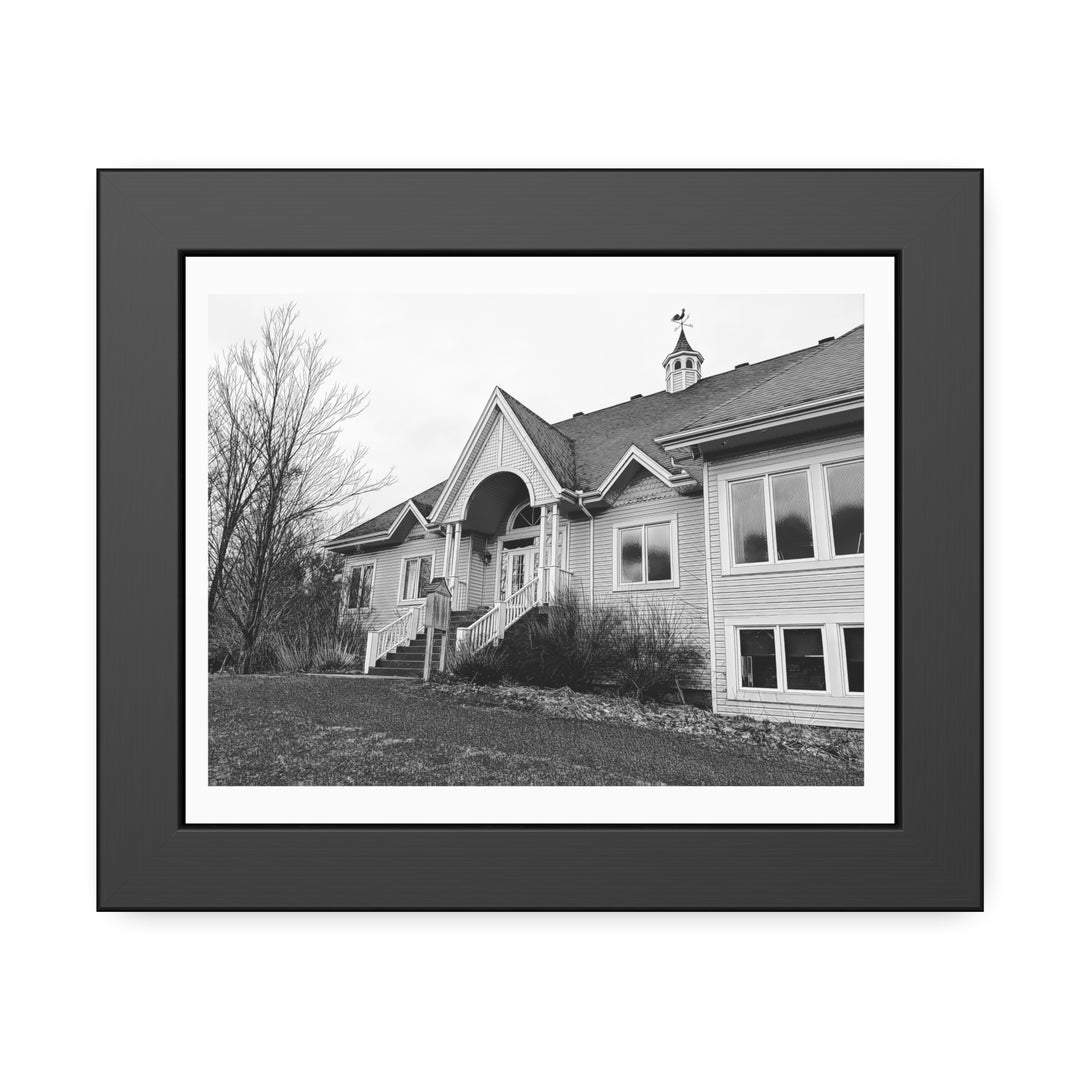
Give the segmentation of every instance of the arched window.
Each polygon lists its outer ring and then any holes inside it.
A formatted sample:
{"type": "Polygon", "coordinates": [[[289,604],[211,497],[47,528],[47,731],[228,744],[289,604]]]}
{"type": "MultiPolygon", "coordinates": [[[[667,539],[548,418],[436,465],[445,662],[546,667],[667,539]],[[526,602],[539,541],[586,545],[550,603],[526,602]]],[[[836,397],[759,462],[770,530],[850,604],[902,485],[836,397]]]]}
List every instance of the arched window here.
{"type": "Polygon", "coordinates": [[[523,529],[538,526],[540,522],[541,512],[540,508],[525,503],[510,516],[509,530],[523,529]]]}
{"type": "Polygon", "coordinates": [[[673,370],[680,370],[682,366],[682,362],[678,360],[674,361],[673,370]]]}
{"type": "Polygon", "coordinates": [[[687,369],[692,370],[694,367],[694,363],[692,359],[688,359],[686,363],[687,369]]]}

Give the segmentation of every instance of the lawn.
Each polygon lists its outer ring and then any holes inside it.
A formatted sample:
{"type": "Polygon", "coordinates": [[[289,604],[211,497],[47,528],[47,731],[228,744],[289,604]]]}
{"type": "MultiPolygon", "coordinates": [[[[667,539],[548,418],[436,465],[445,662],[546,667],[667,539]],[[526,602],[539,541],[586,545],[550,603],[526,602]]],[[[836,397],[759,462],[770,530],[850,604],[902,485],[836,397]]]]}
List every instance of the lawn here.
{"type": "Polygon", "coordinates": [[[465,701],[410,680],[295,676],[215,676],[210,679],[209,780],[213,785],[861,785],[862,770],[791,750],[692,735],[555,717],[483,700],[465,701]]]}

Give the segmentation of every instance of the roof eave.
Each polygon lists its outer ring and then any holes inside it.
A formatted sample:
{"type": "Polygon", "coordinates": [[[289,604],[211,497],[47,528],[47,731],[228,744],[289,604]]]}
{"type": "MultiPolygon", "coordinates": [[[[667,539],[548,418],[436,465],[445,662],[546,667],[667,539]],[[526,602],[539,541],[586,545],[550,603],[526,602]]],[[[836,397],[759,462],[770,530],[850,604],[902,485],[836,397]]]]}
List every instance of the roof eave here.
{"type": "Polygon", "coordinates": [[[785,424],[844,412],[862,407],[864,395],[862,390],[854,393],[803,403],[799,405],[720,424],[704,425],[657,437],[655,441],[667,451],[688,448],[727,437],[744,434],[763,428],[774,428],[785,424]]]}

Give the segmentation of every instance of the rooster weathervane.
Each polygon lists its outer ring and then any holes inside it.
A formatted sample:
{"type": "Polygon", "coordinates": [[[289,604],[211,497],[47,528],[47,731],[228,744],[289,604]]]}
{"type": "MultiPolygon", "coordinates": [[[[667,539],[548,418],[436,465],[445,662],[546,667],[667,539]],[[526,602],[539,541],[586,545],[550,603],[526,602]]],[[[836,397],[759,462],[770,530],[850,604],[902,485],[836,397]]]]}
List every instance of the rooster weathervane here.
{"type": "Polygon", "coordinates": [[[681,312],[672,316],[671,321],[674,324],[679,328],[689,327],[693,328],[693,324],[688,321],[686,310],[684,307],[681,312]]]}

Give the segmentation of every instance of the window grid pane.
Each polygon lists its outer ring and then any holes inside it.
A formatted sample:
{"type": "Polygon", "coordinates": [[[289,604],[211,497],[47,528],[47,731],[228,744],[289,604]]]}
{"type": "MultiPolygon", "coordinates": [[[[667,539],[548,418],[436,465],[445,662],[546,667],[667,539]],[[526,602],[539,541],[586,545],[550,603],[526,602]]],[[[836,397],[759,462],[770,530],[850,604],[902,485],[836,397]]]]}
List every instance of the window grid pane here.
{"type": "Polygon", "coordinates": [[[667,582],[672,580],[671,542],[671,529],[668,523],[646,526],[647,582],[667,582]]]}
{"type": "Polygon", "coordinates": [[[740,564],[760,563],[769,561],[765,508],[764,483],[762,479],[735,482],[730,485],[735,563],[740,564]]]}
{"type": "Polygon", "coordinates": [[[783,629],[784,642],[786,689],[790,691],[801,690],[826,691],[825,661],[822,631],[818,628],[783,629]]]}
{"type": "Polygon", "coordinates": [[[620,530],[620,579],[623,583],[635,584],[643,582],[642,541],[642,528],[637,528],[620,530]]]}
{"type": "Polygon", "coordinates": [[[826,467],[834,555],[864,554],[864,498],[863,461],[857,461],[826,467]]]}
{"type": "Polygon", "coordinates": [[[756,688],[777,689],[777,668],[774,631],[770,629],[740,629],[741,685],[745,688],[756,688]]]}
{"type": "Polygon", "coordinates": [[[848,690],[853,693],[864,693],[864,629],[860,627],[844,627],[846,667],[848,690]]]}
{"type": "Polygon", "coordinates": [[[808,472],[801,472],[782,474],[771,477],[775,544],[777,561],[784,561],[814,558],[814,547],[812,530],[808,472]]]}

